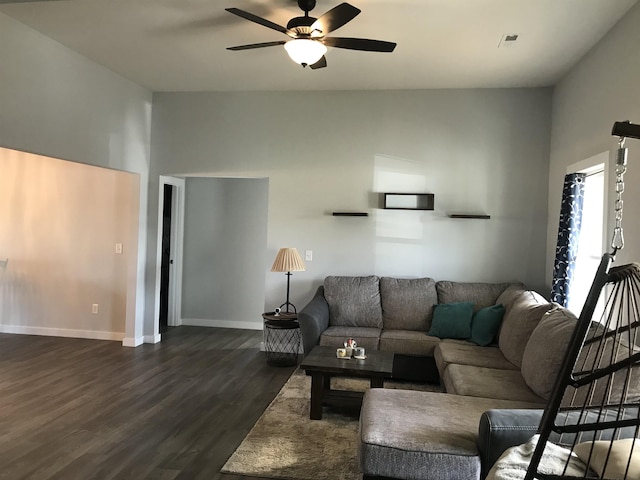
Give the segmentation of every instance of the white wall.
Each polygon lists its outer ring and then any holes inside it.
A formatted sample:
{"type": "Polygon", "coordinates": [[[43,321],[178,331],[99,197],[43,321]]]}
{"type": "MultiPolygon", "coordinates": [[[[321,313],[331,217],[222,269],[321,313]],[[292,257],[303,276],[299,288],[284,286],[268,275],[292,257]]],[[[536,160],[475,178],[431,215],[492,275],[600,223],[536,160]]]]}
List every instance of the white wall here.
{"type": "MultiPolygon", "coordinates": [[[[314,260],[307,263],[307,271],[292,276],[292,302],[302,307],[327,274],[371,274],[473,281],[523,280],[535,289],[544,285],[551,91],[545,89],[356,92],[208,93],[154,93],[151,180],[162,174],[206,174],[269,178],[267,270],[279,247],[291,246],[313,252],[314,260]],[[385,211],[378,209],[379,191],[434,192],[436,209],[432,212],[385,211]],[[450,212],[479,212],[491,214],[491,220],[452,220],[445,215],[450,212]],[[330,216],[333,210],[366,210],[371,216],[364,218],[341,218],[330,216]]],[[[285,275],[266,272],[265,310],[281,303],[286,286],[285,275]]],[[[150,217],[149,234],[154,239],[157,228],[150,217]]],[[[239,297],[227,299],[231,304],[240,301],[239,297]]]]}
{"type": "MultiPolygon", "coordinates": [[[[519,278],[546,293],[550,280],[562,180],[567,165],[615,147],[615,140],[609,133],[613,121],[628,119],[640,124],[640,51],[640,6],[636,5],[555,89],[551,129],[548,89],[403,91],[399,92],[173,93],[155,94],[152,142],[154,165],[150,165],[151,93],[0,13],[0,146],[140,174],[140,207],[142,213],[139,228],[140,253],[134,281],[138,292],[144,291],[145,269],[148,285],[154,285],[158,174],[202,173],[270,178],[267,264],[282,245],[314,250],[314,261],[292,279],[292,298],[296,304],[303,304],[326,274],[375,274],[489,281],[519,278]],[[387,190],[435,192],[436,212],[390,212],[377,209],[378,192],[387,190]],[[492,214],[490,221],[448,220],[446,212],[470,210],[492,214]],[[333,218],[328,212],[345,209],[367,210],[368,218],[333,218]]],[[[638,219],[638,193],[640,141],[629,140],[630,160],[625,201],[625,248],[618,256],[618,264],[639,259],[640,245],[638,219]]],[[[270,273],[266,267],[265,309],[281,303],[285,284],[284,275],[270,273]]],[[[126,332],[132,345],[153,332],[153,308],[147,308],[144,325],[139,321],[126,332]]],[[[142,319],[145,299],[139,294],[126,309],[142,319]]],[[[146,301],[153,300],[153,288],[146,288],[146,301]]]]}
{"type": "MultiPolygon", "coordinates": [[[[617,147],[617,138],[611,136],[611,129],[615,121],[629,120],[633,123],[640,124],[640,34],[640,4],[637,4],[580,62],[554,89],[549,184],[549,212],[547,246],[547,284],[551,282],[552,268],[555,249],[563,179],[567,165],[574,163],[606,151],[614,151],[617,147]]],[[[640,187],[640,140],[629,139],[626,143],[629,149],[628,171],[625,177],[624,208],[623,224],[625,237],[625,248],[618,253],[616,264],[623,264],[640,260],[640,187]]],[[[608,230],[607,251],[611,251],[612,224],[608,230]]],[[[610,176],[609,189],[613,191],[614,176],[610,176]]],[[[609,221],[613,218],[612,212],[613,204],[609,204],[609,221]]]]}
{"type": "MultiPolygon", "coordinates": [[[[152,97],[149,91],[130,82],[0,13],[0,63],[2,71],[0,85],[0,146],[93,165],[112,168],[140,174],[140,212],[146,212],[147,187],[150,159],[149,146],[151,105],[152,97]]],[[[146,214],[141,214],[138,234],[140,253],[136,270],[133,274],[133,289],[128,292],[127,317],[139,321],[127,323],[127,344],[133,344],[143,341],[142,320],[144,312],[144,296],[135,294],[144,288],[146,234],[146,214]]]]}

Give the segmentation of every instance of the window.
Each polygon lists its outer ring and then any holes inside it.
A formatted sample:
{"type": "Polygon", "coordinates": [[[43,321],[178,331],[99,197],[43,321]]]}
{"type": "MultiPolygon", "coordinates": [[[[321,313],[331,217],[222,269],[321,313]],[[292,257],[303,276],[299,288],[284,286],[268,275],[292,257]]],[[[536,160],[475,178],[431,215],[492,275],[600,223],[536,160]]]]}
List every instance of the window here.
{"type": "MultiPolygon", "coordinates": [[[[579,235],[578,250],[574,272],[571,283],[568,307],[578,317],[584,304],[602,256],[604,252],[603,238],[605,229],[604,218],[605,190],[605,179],[604,164],[600,164],[586,172],[581,230],[579,235]]],[[[599,318],[595,314],[594,319],[599,318]]]]}

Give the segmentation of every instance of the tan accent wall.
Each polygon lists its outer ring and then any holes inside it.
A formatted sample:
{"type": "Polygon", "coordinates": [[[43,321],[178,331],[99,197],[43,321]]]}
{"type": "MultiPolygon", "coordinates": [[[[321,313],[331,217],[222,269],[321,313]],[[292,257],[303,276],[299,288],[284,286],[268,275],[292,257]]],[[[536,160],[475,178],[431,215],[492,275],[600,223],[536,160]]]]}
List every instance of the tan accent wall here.
{"type": "Polygon", "coordinates": [[[139,175],[0,148],[0,261],[8,260],[0,265],[0,330],[12,333],[24,333],[123,340],[128,296],[135,295],[135,278],[138,238],[139,175]],[[122,244],[122,254],[116,254],[116,244],[122,244]],[[92,304],[98,304],[98,314],[92,313],[92,304]]]}

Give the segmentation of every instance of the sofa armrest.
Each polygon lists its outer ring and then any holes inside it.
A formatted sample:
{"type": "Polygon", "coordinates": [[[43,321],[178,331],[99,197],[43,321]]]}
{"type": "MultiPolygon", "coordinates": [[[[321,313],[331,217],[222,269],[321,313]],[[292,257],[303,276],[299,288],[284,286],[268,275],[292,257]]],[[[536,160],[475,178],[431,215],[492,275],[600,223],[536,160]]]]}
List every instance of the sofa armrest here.
{"type": "Polygon", "coordinates": [[[329,308],[324,296],[324,287],[320,286],[312,299],[298,314],[298,320],[302,337],[304,356],[308,355],[312,348],[319,344],[321,333],[329,327],[329,308]]]}
{"type": "Polygon", "coordinates": [[[495,409],[483,413],[479,424],[478,447],[480,452],[482,468],[482,478],[484,478],[502,453],[507,449],[524,443],[537,433],[543,413],[543,409],[495,409]]]}

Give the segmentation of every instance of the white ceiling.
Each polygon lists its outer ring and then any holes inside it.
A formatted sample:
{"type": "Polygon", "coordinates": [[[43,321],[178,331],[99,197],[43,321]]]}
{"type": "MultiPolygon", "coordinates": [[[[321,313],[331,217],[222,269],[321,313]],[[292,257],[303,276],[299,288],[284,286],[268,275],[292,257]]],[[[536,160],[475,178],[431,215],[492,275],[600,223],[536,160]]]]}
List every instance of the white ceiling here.
{"type": "MultiPolygon", "coordinates": [[[[294,0],[70,0],[11,2],[0,0],[0,11],[135,82],[156,91],[315,90],[536,87],[554,85],[638,0],[349,0],[363,12],[336,32],[335,36],[370,38],[398,42],[394,53],[373,53],[330,48],[326,55],[328,67],[316,70],[304,69],[291,61],[282,46],[234,52],[225,49],[230,46],[287,39],[284,35],[226,12],[224,7],[238,7],[284,26],[291,17],[303,14],[294,0]],[[503,34],[518,34],[518,40],[508,48],[498,48],[503,34]]],[[[320,0],[311,14],[317,17],[338,4],[339,0],[320,0]]]]}

